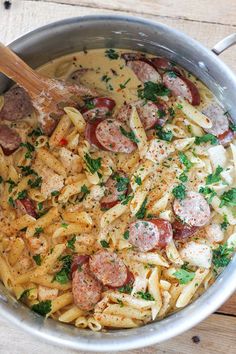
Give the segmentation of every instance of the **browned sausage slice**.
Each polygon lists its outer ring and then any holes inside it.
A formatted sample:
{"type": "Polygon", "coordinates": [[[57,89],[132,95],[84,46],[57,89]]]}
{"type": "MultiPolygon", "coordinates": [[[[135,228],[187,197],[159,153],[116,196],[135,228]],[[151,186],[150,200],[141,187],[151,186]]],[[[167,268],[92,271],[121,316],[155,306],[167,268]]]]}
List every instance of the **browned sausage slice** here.
{"type": "Polygon", "coordinates": [[[29,96],[26,91],[22,88],[18,86],[14,86],[8,90],[4,95],[4,104],[2,109],[0,112],[0,119],[3,119],[11,121],[15,121],[20,120],[33,112],[33,106],[29,96]]]}
{"type": "Polygon", "coordinates": [[[4,154],[8,156],[8,155],[12,154],[15,150],[17,150],[21,143],[21,139],[18,133],[14,130],[10,128],[6,125],[5,124],[1,124],[0,127],[0,144],[3,150],[4,154]]]}
{"type": "Polygon", "coordinates": [[[130,153],[134,151],[137,147],[136,144],[127,137],[121,132],[122,130],[127,132],[128,128],[124,126],[119,122],[115,120],[107,119],[102,121],[98,124],[98,125],[95,132],[97,140],[98,140],[105,150],[108,150],[113,152],[130,153]]]}
{"type": "Polygon", "coordinates": [[[89,121],[96,118],[96,119],[107,118],[112,112],[116,104],[114,100],[107,97],[99,97],[89,100],[89,102],[90,106],[94,107],[89,109],[86,104],[80,111],[82,113],[85,120],[89,121]]]}
{"type": "Polygon", "coordinates": [[[200,95],[198,90],[194,83],[193,84],[190,80],[171,71],[172,72],[166,72],[163,76],[163,82],[166,87],[170,89],[175,96],[180,96],[184,98],[191,104],[195,106],[200,104],[200,95]]]}
{"type": "Polygon", "coordinates": [[[92,310],[99,301],[101,299],[102,287],[101,283],[97,280],[91,271],[88,262],[86,262],[81,265],[81,267],[75,271],[74,270],[72,281],[72,292],[74,300],[75,305],[79,307],[82,310],[88,311],[92,310]]]}
{"type": "Polygon", "coordinates": [[[18,198],[15,202],[16,207],[24,214],[27,214],[35,218],[37,218],[37,214],[35,208],[35,206],[32,200],[28,198],[26,198],[19,200],[18,198]]]}
{"type": "Polygon", "coordinates": [[[103,149],[103,147],[98,140],[96,136],[96,129],[99,124],[100,124],[101,120],[99,119],[95,119],[92,121],[87,122],[85,130],[85,139],[92,145],[100,149],[103,149]]]}
{"type": "Polygon", "coordinates": [[[229,130],[229,121],[226,114],[225,113],[221,107],[215,102],[211,102],[210,104],[203,108],[202,113],[209,117],[212,123],[212,127],[208,129],[205,129],[205,131],[216,136],[219,136],[225,133],[229,130]]]}
{"type": "Polygon", "coordinates": [[[105,250],[101,250],[90,257],[89,264],[90,264],[90,268],[93,273],[97,279],[101,281],[104,285],[112,287],[119,287],[123,286],[126,282],[127,278],[127,268],[123,261],[118,257],[116,253],[112,252],[109,252],[105,250]]]}
{"type": "Polygon", "coordinates": [[[200,227],[205,225],[209,222],[210,218],[210,208],[207,202],[201,194],[197,192],[190,191],[186,195],[185,199],[181,200],[177,199],[174,200],[173,207],[175,214],[179,217],[181,221],[191,226],[195,226],[200,227]]]}
{"type": "Polygon", "coordinates": [[[130,117],[132,110],[132,106],[135,106],[138,114],[145,130],[147,130],[157,125],[163,126],[169,117],[168,106],[164,101],[157,102],[159,103],[154,103],[150,101],[145,102],[141,100],[133,102],[132,104],[127,104],[122,107],[118,112],[116,119],[117,119],[123,122],[129,122],[130,117]]]}
{"type": "Polygon", "coordinates": [[[105,195],[100,201],[101,208],[106,210],[111,208],[118,203],[120,202],[119,197],[122,195],[126,195],[128,191],[128,188],[129,180],[126,175],[126,174],[121,171],[118,171],[112,175],[107,181],[105,185],[106,189],[105,195]],[[118,182],[122,181],[122,183],[118,182]]]}
{"type": "Polygon", "coordinates": [[[169,243],[172,238],[172,228],[171,224],[167,221],[162,219],[153,219],[151,220],[138,220],[130,224],[129,231],[129,241],[133,246],[137,247],[139,251],[146,252],[158,248],[164,248],[169,243]]]}
{"type": "Polygon", "coordinates": [[[191,226],[183,223],[177,220],[176,219],[172,225],[173,231],[173,238],[176,240],[184,240],[196,233],[199,228],[195,226],[191,226]]]}
{"type": "Polygon", "coordinates": [[[155,68],[151,65],[141,60],[133,60],[127,62],[127,66],[133,71],[140,81],[144,83],[145,82],[151,81],[154,82],[162,82],[161,76],[155,68]]]}

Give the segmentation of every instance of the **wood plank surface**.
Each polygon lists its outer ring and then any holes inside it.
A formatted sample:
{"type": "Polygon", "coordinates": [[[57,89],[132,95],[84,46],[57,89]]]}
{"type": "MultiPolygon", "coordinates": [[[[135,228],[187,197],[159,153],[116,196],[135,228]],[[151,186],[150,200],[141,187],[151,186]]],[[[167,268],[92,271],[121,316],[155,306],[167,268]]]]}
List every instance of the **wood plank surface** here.
{"type": "MultiPolygon", "coordinates": [[[[54,21],[72,17],[96,14],[126,14],[148,18],[168,25],[182,31],[201,42],[206,46],[210,48],[219,40],[236,31],[236,0],[114,0],[11,0],[12,5],[10,10],[5,10],[3,6],[4,0],[0,0],[0,41],[7,44],[18,37],[36,28],[54,21]]],[[[221,354],[225,352],[229,354],[236,354],[236,292],[219,310],[196,327],[177,337],[155,346],[126,352],[128,354],[198,354],[221,354]],[[200,343],[194,343],[192,339],[195,335],[200,338],[200,343]]],[[[23,332],[18,328],[14,327],[4,319],[0,319],[0,329],[1,333],[0,346],[0,354],[47,354],[55,351],[59,354],[74,354],[78,352],[61,348],[56,348],[23,332]]],[[[221,57],[236,73],[236,45],[224,53],[221,57]]],[[[79,352],[81,354],[86,352],[79,352]]]]}

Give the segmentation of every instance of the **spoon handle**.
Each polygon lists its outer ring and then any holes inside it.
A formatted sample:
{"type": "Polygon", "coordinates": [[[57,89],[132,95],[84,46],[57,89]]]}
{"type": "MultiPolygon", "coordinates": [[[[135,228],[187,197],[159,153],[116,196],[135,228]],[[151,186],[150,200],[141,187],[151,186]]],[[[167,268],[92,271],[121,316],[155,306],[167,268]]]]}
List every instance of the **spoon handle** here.
{"type": "Polygon", "coordinates": [[[0,43],[0,72],[1,72],[11,79],[16,82],[26,90],[33,100],[43,91],[47,89],[47,85],[43,78],[39,75],[31,68],[19,57],[11,50],[7,47],[0,43]]]}

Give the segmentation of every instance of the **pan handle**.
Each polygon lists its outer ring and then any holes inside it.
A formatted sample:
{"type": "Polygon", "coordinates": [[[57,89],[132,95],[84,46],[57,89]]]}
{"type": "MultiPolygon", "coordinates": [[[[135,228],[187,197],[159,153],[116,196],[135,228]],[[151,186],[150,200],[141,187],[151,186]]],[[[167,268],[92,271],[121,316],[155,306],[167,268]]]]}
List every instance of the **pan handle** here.
{"type": "Polygon", "coordinates": [[[212,49],[212,51],[217,55],[221,54],[223,52],[230,47],[236,44],[236,33],[234,33],[219,41],[212,49]]]}

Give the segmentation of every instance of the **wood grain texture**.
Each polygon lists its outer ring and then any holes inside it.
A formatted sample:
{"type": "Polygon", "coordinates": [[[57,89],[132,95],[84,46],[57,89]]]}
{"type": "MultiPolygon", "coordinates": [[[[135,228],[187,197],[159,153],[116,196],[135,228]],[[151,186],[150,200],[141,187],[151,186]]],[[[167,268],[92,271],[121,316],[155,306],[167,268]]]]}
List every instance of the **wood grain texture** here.
{"type": "MultiPolygon", "coordinates": [[[[182,31],[201,42],[206,46],[210,48],[222,38],[236,31],[236,0],[230,0],[110,0],[12,0],[12,6],[10,10],[4,10],[2,4],[4,0],[0,0],[0,41],[7,43],[32,30],[51,22],[71,17],[98,14],[125,14],[145,17],[168,25],[182,31]]],[[[236,340],[235,336],[236,322],[236,293],[218,311],[200,324],[182,335],[161,344],[138,350],[126,351],[127,354],[196,354],[200,352],[206,354],[220,354],[224,352],[232,354],[236,352],[236,340]],[[194,344],[192,340],[192,336],[200,336],[200,343],[194,344]]],[[[1,342],[0,349],[0,354],[47,354],[54,351],[58,354],[75,354],[79,352],[60,348],[56,348],[43,342],[14,327],[5,320],[0,319],[1,342]]],[[[236,72],[236,47],[232,47],[220,57],[236,72]]],[[[85,354],[85,352],[78,353],[85,354]]]]}
{"type": "MultiPolygon", "coordinates": [[[[122,352],[128,354],[197,354],[201,353],[206,354],[220,354],[224,353],[231,354],[235,354],[235,339],[236,317],[232,317],[214,314],[197,326],[181,335],[158,345],[152,346],[146,348],[122,352]],[[201,341],[197,344],[193,343],[192,337],[198,336],[201,341]]],[[[57,354],[84,354],[89,353],[84,351],[76,351],[53,346],[46,343],[39,339],[32,337],[18,328],[15,328],[5,320],[1,319],[0,324],[1,337],[0,342],[0,354],[47,354],[55,352],[57,354]]],[[[118,352],[113,353],[117,354],[118,352]]]]}
{"type": "MultiPolygon", "coordinates": [[[[29,0],[13,0],[11,11],[1,11],[1,29],[0,38],[4,43],[8,43],[25,33],[31,30],[54,21],[77,16],[101,14],[124,14],[124,11],[115,11],[103,9],[99,6],[100,1],[104,2],[106,0],[96,0],[97,4],[98,8],[90,7],[69,5],[52,2],[29,0]]],[[[176,17],[164,17],[160,16],[158,11],[153,11],[152,15],[143,14],[143,17],[149,18],[160,22],[182,31],[192,37],[203,43],[206,47],[211,48],[221,39],[235,32],[235,27],[232,25],[217,25],[209,22],[195,22],[188,19],[184,19],[176,17]]],[[[236,47],[232,47],[220,57],[236,72],[236,47]]],[[[234,10],[234,3],[232,0],[232,6],[228,7],[229,13],[233,13],[236,19],[236,10],[234,10]]],[[[179,1],[175,0],[175,7],[177,11],[179,1]]],[[[189,4],[198,3],[194,0],[190,0],[189,4]]],[[[210,20],[211,16],[211,12],[207,11],[210,20]]],[[[59,0],[62,1],[68,1],[75,2],[75,0],[59,0]]],[[[127,0],[126,3],[132,3],[134,1],[127,0]]],[[[154,4],[158,3],[163,1],[153,1],[154,4]]],[[[107,3],[114,3],[114,1],[107,1],[107,3]]],[[[129,15],[136,15],[136,13],[129,13],[129,15]]],[[[120,0],[115,0],[116,5],[120,0]]],[[[83,5],[85,0],[81,0],[83,5]]],[[[199,11],[197,6],[195,11],[199,11]]],[[[96,1],[92,0],[91,4],[96,1]]],[[[126,1],[122,0],[124,4],[126,1]]],[[[172,7],[169,8],[173,11],[172,7]]]]}

